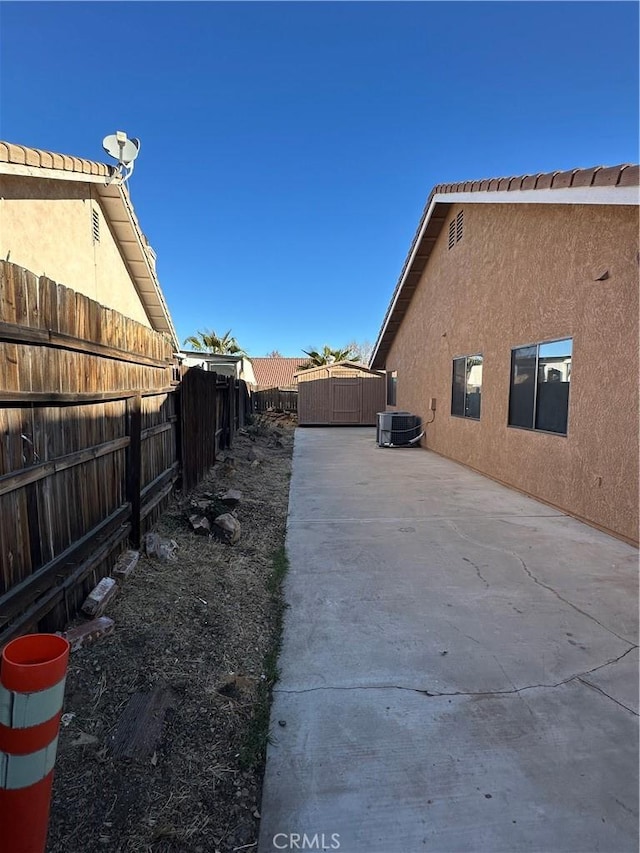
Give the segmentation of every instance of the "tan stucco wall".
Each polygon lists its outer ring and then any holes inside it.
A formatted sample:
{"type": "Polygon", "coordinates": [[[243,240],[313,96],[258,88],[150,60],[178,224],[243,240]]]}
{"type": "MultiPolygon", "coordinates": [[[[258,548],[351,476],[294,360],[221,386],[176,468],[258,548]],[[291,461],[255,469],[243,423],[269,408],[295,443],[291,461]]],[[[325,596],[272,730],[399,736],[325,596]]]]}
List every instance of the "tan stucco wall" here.
{"type": "Polygon", "coordinates": [[[619,206],[532,205],[466,205],[452,208],[386,360],[386,369],[398,371],[398,406],[430,420],[429,397],[437,398],[435,421],[427,427],[426,446],[632,541],[638,537],[638,208],[619,206]],[[574,340],[567,437],[507,427],[511,347],[570,337],[574,340]],[[480,353],[484,356],[481,420],[477,421],[450,416],[453,357],[480,353]],[[451,251],[447,249],[448,221],[464,208],[464,237],[451,251]],[[607,269],[609,279],[594,281],[607,269]]]}
{"type": "Polygon", "coordinates": [[[10,251],[10,261],[28,269],[38,275],[44,275],[148,326],[149,320],[104,215],[94,188],[87,183],[2,175],[0,179],[0,256],[5,260],[10,251]],[[93,241],[92,210],[97,210],[100,218],[100,242],[93,241]]]}

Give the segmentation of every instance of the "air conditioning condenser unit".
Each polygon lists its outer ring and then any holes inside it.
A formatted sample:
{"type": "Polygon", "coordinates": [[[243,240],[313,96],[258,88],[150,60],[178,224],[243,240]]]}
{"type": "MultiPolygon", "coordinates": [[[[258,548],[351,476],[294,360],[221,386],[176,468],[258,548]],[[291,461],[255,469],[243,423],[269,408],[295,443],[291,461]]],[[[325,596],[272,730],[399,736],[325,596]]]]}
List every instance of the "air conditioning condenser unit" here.
{"type": "Polygon", "coordinates": [[[383,412],[377,413],[377,428],[376,441],[378,446],[383,447],[418,446],[422,434],[420,417],[404,411],[398,412],[383,412]]]}

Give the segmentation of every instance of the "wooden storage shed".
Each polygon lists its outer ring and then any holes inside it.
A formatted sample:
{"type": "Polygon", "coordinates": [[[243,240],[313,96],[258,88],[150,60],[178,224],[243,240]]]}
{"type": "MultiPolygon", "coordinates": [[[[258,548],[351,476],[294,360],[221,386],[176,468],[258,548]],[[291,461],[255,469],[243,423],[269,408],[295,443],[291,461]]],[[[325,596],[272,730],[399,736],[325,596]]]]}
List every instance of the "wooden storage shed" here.
{"type": "Polygon", "coordinates": [[[371,370],[363,365],[345,361],[301,371],[296,374],[298,385],[298,425],[351,425],[372,426],[376,425],[376,412],[384,411],[386,402],[386,386],[384,373],[371,370]]]}

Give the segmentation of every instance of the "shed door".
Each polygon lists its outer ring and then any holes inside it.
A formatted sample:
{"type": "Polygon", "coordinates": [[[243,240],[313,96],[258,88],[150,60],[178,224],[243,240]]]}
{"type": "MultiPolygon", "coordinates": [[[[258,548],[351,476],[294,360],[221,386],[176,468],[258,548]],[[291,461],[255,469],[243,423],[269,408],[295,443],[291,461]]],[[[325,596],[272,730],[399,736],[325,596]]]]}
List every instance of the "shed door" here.
{"type": "Polygon", "coordinates": [[[360,424],[361,412],[361,399],[362,395],[361,380],[357,377],[352,378],[331,378],[332,390],[331,396],[332,406],[332,417],[331,422],[337,424],[360,424]]]}

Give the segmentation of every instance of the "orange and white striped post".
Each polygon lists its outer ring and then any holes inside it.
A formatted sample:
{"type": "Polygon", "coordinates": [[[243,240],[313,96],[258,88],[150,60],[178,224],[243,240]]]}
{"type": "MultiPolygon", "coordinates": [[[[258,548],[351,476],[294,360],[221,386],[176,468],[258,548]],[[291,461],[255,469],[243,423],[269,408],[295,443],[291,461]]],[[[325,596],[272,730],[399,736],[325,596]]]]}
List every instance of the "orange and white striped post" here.
{"type": "Polygon", "coordinates": [[[4,647],[0,661],[0,849],[9,853],[44,853],[47,836],[54,767],[70,646],[65,638],[52,634],[33,634],[17,638],[4,647]]]}

